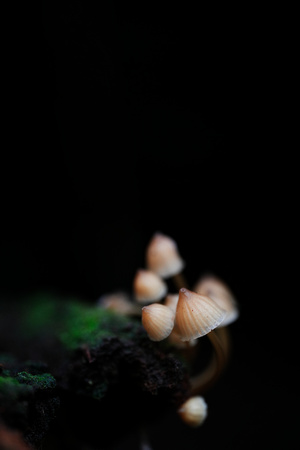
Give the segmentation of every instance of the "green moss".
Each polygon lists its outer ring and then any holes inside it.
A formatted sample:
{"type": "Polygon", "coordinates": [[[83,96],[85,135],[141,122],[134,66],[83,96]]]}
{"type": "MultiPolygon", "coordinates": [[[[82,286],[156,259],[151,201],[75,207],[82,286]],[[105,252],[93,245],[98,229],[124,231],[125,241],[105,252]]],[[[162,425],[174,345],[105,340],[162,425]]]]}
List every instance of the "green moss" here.
{"type": "Polygon", "coordinates": [[[88,307],[79,303],[73,303],[70,308],[68,315],[65,322],[65,329],[59,333],[60,339],[67,348],[74,349],[84,344],[88,344],[91,347],[98,345],[103,338],[117,334],[125,326],[127,322],[126,318],[113,312],[94,307],[88,307]]]}
{"type": "Polygon", "coordinates": [[[67,349],[75,349],[86,343],[90,348],[99,344],[103,338],[116,335],[130,337],[130,332],[126,327],[131,320],[117,313],[94,306],[87,305],[77,300],[69,299],[57,299],[48,295],[38,295],[26,304],[23,316],[23,331],[27,336],[36,337],[42,334],[50,334],[58,338],[67,349]]]}
{"type": "Polygon", "coordinates": [[[14,378],[9,376],[0,376],[0,391],[1,393],[5,392],[4,393],[12,389],[13,391],[18,384],[19,386],[19,382],[14,378]]]}
{"type": "MultiPolygon", "coordinates": [[[[13,404],[18,401],[19,398],[23,398],[33,393],[33,387],[24,385],[15,378],[10,376],[0,376],[0,404],[13,404]]],[[[19,407],[23,406],[20,403],[19,407]]]]}
{"type": "Polygon", "coordinates": [[[33,375],[27,372],[19,372],[16,377],[8,375],[9,371],[7,370],[4,376],[0,376],[0,398],[16,399],[21,396],[26,396],[32,393],[36,390],[54,389],[56,386],[56,382],[54,378],[51,374],[46,373],[38,375],[33,375]]]}
{"type": "Polygon", "coordinates": [[[48,373],[44,373],[39,375],[33,375],[27,372],[19,372],[17,375],[17,381],[20,383],[31,386],[35,389],[54,389],[56,386],[56,382],[54,378],[51,374],[48,373]]]}
{"type": "Polygon", "coordinates": [[[27,442],[33,444],[33,448],[40,448],[40,444],[49,427],[50,422],[55,415],[59,405],[59,400],[54,389],[57,383],[51,374],[46,373],[35,375],[25,371],[20,372],[16,372],[16,368],[5,369],[0,376],[0,410],[1,420],[10,428],[19,430],[24,436],[27,442]]]}

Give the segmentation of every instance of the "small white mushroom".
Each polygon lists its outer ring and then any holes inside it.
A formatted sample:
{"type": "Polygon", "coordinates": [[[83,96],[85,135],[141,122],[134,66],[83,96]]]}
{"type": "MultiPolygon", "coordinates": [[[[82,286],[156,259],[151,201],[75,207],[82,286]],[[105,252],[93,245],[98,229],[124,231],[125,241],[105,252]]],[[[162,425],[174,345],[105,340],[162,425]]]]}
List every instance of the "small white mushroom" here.
{"type": "Polygon", "coordinates": [[[178,409],[178,413],[183,421],[187,424],[192,427],[198,427],[203,423],[207,416],[207,405],[203,397],[199,396],[192,396],[178,409]]]}
{"type": "Polygon", "coordinates": [[[133,283],[133,288],[135,297],[138,302],[142,303],[155,302],[160,300],[166,295],[167,291],[167,286],[165,282],[155,273],[149,270],[139,269],[136,274],[133,283]]]}
{"type": "Polygon", "coordinates": [[[141,306],[131,301],[129,297],[126,293],[122,292],[115,292],[113,293],[105,294],[100,297],[97,303],[98,306],[102,308],[114,311],[120,314],[127,315],[141,315],[141,306]]]}
{"type": "Polygon", "coordinates": [[[175,314],[171,309],[164,305],[155,303],[149,305],[142,308],[142,323],[150,339],[154,341],[161,341],[169,336],[174,326],[175,314]]]}
{"type": "Polygon", "coordinates": [[[164,302],[164,304],[170,308],[176,313],[176,310],[179,297],[179,294],[168,294],[165,299],[164,302]]]}
{"type": "Polygon", "coordinates": [[[206,275],[199,279],[195,286],[195,292],[205,295],[209,297],[217,303],[219,307],[220,307],[226,311],[226,315],[224,319],[220,325],[222,327],[226,326],[233,322],[238,318],[239,314],[237,303],[231,291],[227,285],[222,281],[218,278],[212,275],[206,275]]]}
{"type": "Polygon", "coordinates": [[[179,273],[183,270],[185,264],[178,252],[177,245],[175,241],[171,238],[161,233],[156,232],[148,246],[146,250],[146,264],[149,269],[156,273],[163,278],[168,278],[175,275],[179,273]]]}
{"type": "Polygon", "coordinates": [[[185,288],[181,288],[179,292],[179,298],[176,313],[176,328],[182,340],[187,341],[201,337],[207,334],[218,326],[220,325],[226,314],[226,312],[222,309],[209,297],[195,293],[185,288]]]}
{"type": "Polygon", "coordinates": [[[175,323],[174,327],[171,333],[168,337],[168,340],[171,345],[179,349],[186,349],[190,347],[194,347],[197,343],[198,342],[197,339],[193,339],[188,341],[184,341],[181,339],[181,335],[178,333],[176,323],[175,323]]]}

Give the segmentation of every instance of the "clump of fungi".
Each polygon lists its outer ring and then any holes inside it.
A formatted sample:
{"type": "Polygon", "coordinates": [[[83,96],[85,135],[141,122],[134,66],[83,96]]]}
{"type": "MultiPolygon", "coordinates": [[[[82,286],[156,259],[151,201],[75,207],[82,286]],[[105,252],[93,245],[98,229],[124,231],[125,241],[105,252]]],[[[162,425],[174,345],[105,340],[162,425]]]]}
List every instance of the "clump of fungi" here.
{"type": "Polygon", "coordinates": [[[113,309],[127,311],[132,314],[141,314],[143,327],[152,341],[160,341],[167,339],[171,345],[179,349],[184,350],[197,345],[199,338],[207,336],[213,348],[214,352],[210,362],[200,373],[191,377],[191,396],[178,409],[178,414],[185,423],[193,427],[197,427],[203,423],[207,415],[207,405],[202,395],[219,377],[226,365],[229,356],[230,342],[227,326],[238,318],[239,313],[236,301],[230,289],[224,282],[214,275],[205,275],[199,279],[192,290],[188,289],[188,284],[183,274],[185,264],[178,251],[176,241],[161,233],[155,233],[146,250],[146,268],[137,270],[133,283],[133,288],[135,303],[127,299],[127,309],[124,304],[125,300],[121,298],[113,303],[113,309]],[[167,279],[171,280],[178,291],[174,293],[168,292],[167,279]]]}

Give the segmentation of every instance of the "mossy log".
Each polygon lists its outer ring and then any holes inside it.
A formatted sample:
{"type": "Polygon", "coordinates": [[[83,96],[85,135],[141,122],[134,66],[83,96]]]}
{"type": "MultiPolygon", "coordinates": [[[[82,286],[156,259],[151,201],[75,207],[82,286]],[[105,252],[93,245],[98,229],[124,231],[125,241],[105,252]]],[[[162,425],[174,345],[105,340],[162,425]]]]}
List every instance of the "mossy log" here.
{"type": "MultiPolygon", "coordinates": [[[[59,398],[56,389],[56,382],[54,377],[50,374],[45,372],[45,365],[32,362],[22,363],[17,362],[14,358],[2,354],[0,357],[1,362],[0,369],[0,425],[1,431],[0,436],[4,435],[4,439],[8,438],[9,430],[15,429],[21,434],[18,438],[21,447],[22,436],[25,438],[26,442],[36,446],[39,445],[49,428],[50,422],[54,418],[59,406],[59,398]]],[[[0,439],[0,449],[3,444],[0,439]]]]}
{"type": "MultiPolygon", "coordinates": [[[[99,432],[102,442],[111,441],[111,423],[117,420],[119,434],[131,427],[137,427],[153,417],[159,415],[167,408],[176,408],[189,396],[189,385],[187,369],[180,359],[172,353],[172,349],[163,343],[154,343],[150,341],[138,318],[128,317],[76,300],[55,298],[49,295],[38,295],[33,298],[17,302],[3,302],[1,306],[0,327],[0,357],[2,386],[9,385],[9,389],[0,392],[4,399],[1,403],[0,416],[3,425],[21,431],[26,442],[35,446],[39,445],[48,429],[51,419],[57,415],[54,427],[61,421],[67,435],[69,426],[74,436],[73,448],[80,448],[82,441],[92,445],[99,441],[99,432]],[[20,401],[26,399],[27,407],[21,411],[21,423],[18,414],[20,401]],[[39,416],[42,407],[44,415],[39,416]],[[35,418],[33,427],[31,417],[35,418]],[[14,356],[8,358],[8,353],[14,356]],[[35,415],[29,415],[35,410],[35,415]]],[[[62,426],[58,427],[62,434],[62,426]]]]}

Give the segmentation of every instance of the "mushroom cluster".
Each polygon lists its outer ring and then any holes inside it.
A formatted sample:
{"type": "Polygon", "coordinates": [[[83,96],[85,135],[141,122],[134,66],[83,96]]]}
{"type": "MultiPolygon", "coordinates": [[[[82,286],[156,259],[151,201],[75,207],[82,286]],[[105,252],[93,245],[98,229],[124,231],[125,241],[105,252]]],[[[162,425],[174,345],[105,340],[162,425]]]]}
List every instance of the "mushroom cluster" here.
{"type": "Polygon", "coordinates": [[[193,290],[188,289],[188,285],[183,274],[185,263],[178,251],[176,242],[169,236],[156,232],[150,242],[146,250],[146,268],[137,269],[133,282],[134,303],[122,294],[101,298],[101,305],[121,312],[125,314],[141,314],[143,326],[151,341],[161,341],[167,338],[171,344],[179,349],[186,349],[197,344],[199,338],[207,335],[214,349],[214,353],[210,363],[204,371],[191,378],[191,397],[178,409],[178,413],[184,422],[193,427],[201,425],[207,416],[207,406],[204,399],[199,393],[205,392],[216,380],[224,368],[228,359],[230,343],[227,326],[238,318],[239,313],[236,301],[231,291],[225,283],[214,275],[204,275],[196,283],[193,290]],[[176,288],[177,292],[169,292],[170,281],[176,288]]]}
{"type": "Polygon", "coordinates": [[[225,326],[234,321],[238,316],[238,311],[234,297],[227,286],[223,282],[212,275],[201,277],[195,285],[194,291],[188,290],[182,274],[185,264],[178,251],[176,243],[173,239],[160,233],[155,233],[146,250],[146,263],[147,269],[139,269],[134,279],[133,288],[136,301],[144,305],[142,309],[142,323],[151,340],[159,341],[168,337],[173,333],[182,341],[190,342],[209,333],[217,327],[225,326]],[[166,279],[171,278],[180,287],[178,293],[168,293],[166,279]]]}
{"type": "Polygon", "coordinates": [[[147,269],[138,271],[134,280],[134,290],[136,301],[146,304],[142,309],[142,323],[151,340],[158,341],[168,338],[172,344],[180,348],[196,345],[197,339],[207,335],[211,342],[215,351],[214,357],[205,371],[192,379],[192,396],[177,410],[183,421],[193,427],[201,425],[207,416],[207,406],[202,396],[196,395],[211,385],[219,375],[225,364],[229,351],[228,335],[224,328],[238,318],[239,314],[236,301],[232,293],[225,283],[213,275],[202,276],[197,282],[193,290],[188,290],[186,282],[182,273],[185,264],[178,251],[176,243],[173,239],[160,233],[155,233],[146,250],[146,263],[147,269]],[[166,279],[171,278],[179,290],[177,294],[167,292],[166,279]],[[218,328],[223,330],[217,333],[218,328]]]}

